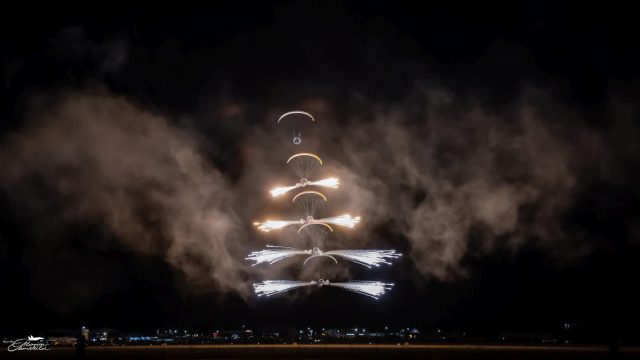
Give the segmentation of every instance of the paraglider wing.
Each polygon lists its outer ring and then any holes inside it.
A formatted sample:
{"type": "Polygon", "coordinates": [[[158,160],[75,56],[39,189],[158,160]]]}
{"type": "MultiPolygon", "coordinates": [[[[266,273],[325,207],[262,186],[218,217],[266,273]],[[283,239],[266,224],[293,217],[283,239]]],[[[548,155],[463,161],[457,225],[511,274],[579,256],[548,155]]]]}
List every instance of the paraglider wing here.
{"type": "Polygon", "coordinates": [[[311,191],[305,191],[298,193],[300,194],[295,195],[291,202],[294,202],[295,204],[296,199],[304,195],[315,195],[321,197],[326,203],[327,199],[326,196],[321,193],[317,191],[313,191],[309,190],[311,191]]]}
{"type": "Polygon", "coordinates": [[[277,122],[279,124],[281,120],[288,116],[297,114],[304,115],[309,118],[310,118],[312,122],[315,122],[315,120],[313,116],[309,113],[304,111],[296,110],[294,111],[290,111],[281,115],[278,119],[277,122]]]}
{"type": "Polygon", "coordinates": [[[312,153],[299,153],[292,155],[287,161],[287,165],[292,160],[295,158],[302,157],[310,157],[318,161],[320,165],[322,165],[322,161],[320,157],[312,153]]]}
{"type": "Polygon", "coordinates": [[[329,225],[326,223],[318,221],[311,221],[313,222],[308,222],[304,224],[299,228],[298,233],[299,233],[306,227],[312,225],[320,225],[324,226],[330,230],[332,232],[333,232],[333,228],[329,225]]]}

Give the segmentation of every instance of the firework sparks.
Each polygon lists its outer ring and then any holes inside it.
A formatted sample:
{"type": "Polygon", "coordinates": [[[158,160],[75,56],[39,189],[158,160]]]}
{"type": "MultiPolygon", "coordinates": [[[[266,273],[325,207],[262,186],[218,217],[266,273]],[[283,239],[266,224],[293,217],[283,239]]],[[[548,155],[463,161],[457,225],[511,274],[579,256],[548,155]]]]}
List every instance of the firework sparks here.
{"type": "Polygon", "coordinates": [[[348,215],[343,215],[334,217],[318,219],[314,221],[330,224],[337,225],[345,227],[352,228],[357,224],[358,224],[360,220],[360,216],[354,217],[348,215]]]}
{"type": "Polygon", "coordinates": [[[270,193],[273,197],[277,197],[298,188],[303,188],[307,186],[316,186],[328,188],[337,188],[339,184],[339,179],[335,178],[328,178],[320,180],[314,181],[307,180],[306,178],[302,178],[299,182],[294,185],[290,186],[281,187],[277,187],[271,190],[270,193]]]}
{"type": "Polygon", "coordinates": [[[307,286],[314,285],[314,282],[300,281],[278,280],[267,280],[259,283],[253,284],[254,290],[257,296],[267,296],[267,297],[288,291],[295,288],[303,287],[307,286]]]}
{"type": "Polygon", "coordinates": [[[339,179],[337,178],[327,178],[325,179],[314,181],[310,181],[309,180],[308,185],[324,187],[329,188],[338,188],[339,183],[339,179]]]}
{"type": "Polygon", "coordinates": [[[266,232],[273,230],[280,229],[292,225],[303,225],[298,229],[298,233],[304,228],[311,225],[321,225],[327,227],[330,231],[334,231],[329,224],[337,225],[349,228],[353,228],[360,221],[360,217],[353,217],[349,215],[345,215],[334,217],[319,219],[315,219],[310,214],[306,219],[296,220],[267,220],[263,222],[255,222],[254,225],[257,226],[259,230],[266,232]]]}
{"type": "Polygon", "coordinates": [[[267,245],[267,249],[260,251],[251,252],[245,260],[254,261],[253,266],[264,263],[272,264],[291,257],[303,255],[310,255],[303,261],[303,266],[310,260],[317,257],[326,257],[331,259],[337,263],[336,257],[340,257],[371,269],[372,266],[378,267],[381,264],[392,264],[389,260],[398,258],[403,255],[393,250],[336,250],[324,252],[316,246],[312,249],[304,250],[288,247],[267,245]]]}
{"type": "Polygon", "coordinates": [[[283,228],[287,226],[300,224],[304,224],[304,220],[294,220],[290,221],[286,220],[267,220],[264,222],[258,222],[254,223],[258,228],[260,230],[265,232],[269,232],[269,231],[283,228]]]}
{"type": "Polygon", "coordinates": [[[283,260],[287,258],[299,255],[308,255],[313,252],[310,250],[301,250],[289,247],[267,245],[267,250],[257,251],[251,252],[245,260],[248,260],[256,262],[251,266],[255,266],[259,264],[266,263],[272,264],[279,261],[283,260]]]}
{"type": "Polygon", "coordinates": [[[376,300],[388,290],[389,290],[395,285],[392,283],[384,283],[377,281],[349,281],[351,282],[337,283],[331,283],[326,285],[337,287],[363,295],[376,299],[376,300]]]}
{"type": "Polygon", "coordinates": [[[299,183],[293,186],[281,187],[273,188],[270,192],[273,197],[276,197],[285,194],[290,191],[295,189],[299,187],[298,185],[299,183]]]}
{"type": "Polygon", "coordinates": [[[332,283],[328,280],[319,279],[318,281],[314,280],[306,282],[302,281],[274,280],[269,280],[254,284],[254,290],[258,296],[267,296],[267,297],[285,292],[297,288],[311,286],[316,286],[320,287],[327,286],[331,286],[341,288],[362,295],[377,299],[387,291],[393,287],[394,283],[384,283],[377,281],[356,281],[332,283]]]}
{"type": "Polygon", "coordinates": [[[315,247],[312,251],[312,256],[308,257],[304,262],[305,263],[309,260],[315,257],[320,257],[322,256],[331,258],[335,260],[335,257],[340,257],[371,269],[372,266],[379,267],[381,263],[389,265],[392,263],[388,260],[399,258],[403,255],[393,250],[336,250],[324,252],[315,247]]]}

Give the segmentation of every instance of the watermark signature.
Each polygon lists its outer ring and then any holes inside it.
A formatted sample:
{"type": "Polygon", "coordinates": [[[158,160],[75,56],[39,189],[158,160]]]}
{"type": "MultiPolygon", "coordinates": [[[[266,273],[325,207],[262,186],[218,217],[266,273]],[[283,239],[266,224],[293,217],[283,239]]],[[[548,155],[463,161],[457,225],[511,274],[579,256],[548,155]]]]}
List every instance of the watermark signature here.
{"type": "Polygon", "coordinates": [[[48,342],[43,339],[45,338],[39,337],[28,336],[28,338],[22,339],[18,339],[9,345],[7,349],[10,352],[25,350],[35,351],[40,350],[49,350],[48,346],[48,342]]]}

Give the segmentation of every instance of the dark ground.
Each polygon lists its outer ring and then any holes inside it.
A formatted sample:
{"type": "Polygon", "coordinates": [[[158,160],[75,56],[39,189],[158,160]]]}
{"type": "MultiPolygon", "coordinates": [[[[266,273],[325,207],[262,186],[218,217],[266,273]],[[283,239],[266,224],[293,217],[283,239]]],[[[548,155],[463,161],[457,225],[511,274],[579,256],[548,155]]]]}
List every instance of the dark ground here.
{"type": "MultiPolygon", "coordinates": [[[[96,347],[87,349],[86,357],[91,359],[120,357],[129,358],[194,359],[333,359],[440,359],[444,360],[455,359],[609,359],[613,358],[628,359],[640,358],[640,348],[621,348],[617,355],[609,353],[609,347],[599,346],[543,346],[493,345],[342,345],[200,345],[196,346],[147,346],[125,347],[96,347]]],[[[4,350],[0,352],[3,358],[74,358],[74,348],[55,348],[48,351],[24,351],[9,353],[4,350]]]]}

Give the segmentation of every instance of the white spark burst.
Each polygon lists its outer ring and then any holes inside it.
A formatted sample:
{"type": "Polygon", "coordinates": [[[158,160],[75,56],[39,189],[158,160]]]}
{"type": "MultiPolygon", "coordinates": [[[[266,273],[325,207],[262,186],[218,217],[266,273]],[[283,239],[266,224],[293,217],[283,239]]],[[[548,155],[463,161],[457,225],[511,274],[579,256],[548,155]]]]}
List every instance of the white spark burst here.
{"type": "Polygon", "coordinates": [[[272,264],[279,261],[283,260],[287,258],[299,255],[307,255],[311,254],[312,250],[302,250],[289,247],[267,245],[267,250],[257,251],[251,252],[245,260],[248,260],[256,262],[251,266],[255,266],[259,264],[266,263],[272,264]]]}
{"type": "Polygon", "coordinates": [[[255,222],[254,225],[258,227],[259,230],[266,232],[273,230],[280,229],[292,225],[303,225],[298,229],[298,233],[304,228],[311,225],[321,225],[327,227],[330,231],[334,231],[329,224],[337,225],[349,228],[353,228],[360,221],[360,217],[353,217],[349,215],[345,215],[320,219],[315,219],[309,214],[306,219],[296,220],[267,220],[263,222],[255,222]]]}
{"type": "Polygon", "coordinates": [[[285,292],[292,289],[306,286],[315,285],[313,282],[301,281],[277,280],[267,280],[259,283],[253,284],[254,290],[257,296],[270,296],[281,293],[285,292]]]}
{"type": "Polygon", "coordinates": [[[371,269],[372,266],[379,267],[381,263],[389,265],[392,263],[388,260],[398,258],[402,256],[402,254],[398,253],[394,250],[336,250],[323,252],[317,248],[313,248],[312,251],[312,255],[305,260],[304,263],[313,258],[322,256],[329,257],[335,260],[335,256],[340,257],[371,269]]]}
{"type": "Polygon", "coordinates": [[[307,186],[316,186],[328,188],[337,188],[339,184],[339,179],[335,178],[328,178],[320,180],[314,181],[307,180],[306,178],[302,178],[299,182],[291,186],[279,187],[273,188],[270,192],[273,197],[276,197],[287,193],[292,190],[299,188],[303,188],[307,186]]]}
{"type": "Polygon", "coordinates": [[[327,285],[341,288],[363,295],[376,299],[376,300],[388,290],[389,290],[395,285],[392,283],[384,283],[377,281],[349,281],[351,282],[337,283],[331,283],[327,285]]]}
{"type": "Polygon", "coordinates": [[[305,250],[289,247],[267,245],[267,249],[260,251],[251,252],[245,260],[256,262],[252,266],[265,263],[271,264],[291,257],[303,255],[310,255],[304,260],[303,265],[313,258],[322,257],[326,257],[332,259],[337,263],[336,257],[340,257],[371,269],[372,266],[378,267],[381,264],[392,264],[389,260],[398,258],[403,255],[393,250],[341,250],[323,251],[317,247],[311,249],[305,250]]]}
{"type": "Polygon", "coordinates": [[[377,281],[356,281],[332,283],[328,280],[319,279],[321,280],[303,281],[273,280],[263,281],[259,283],[253,284],[254,290],[258,296],[270,296],[278,294],[297,288],[311,286],[331,286],[341,288],[362,295],[377,299],[387,291],[391,289],[394,285],[393,283],[384,283],[377,281]]]}

